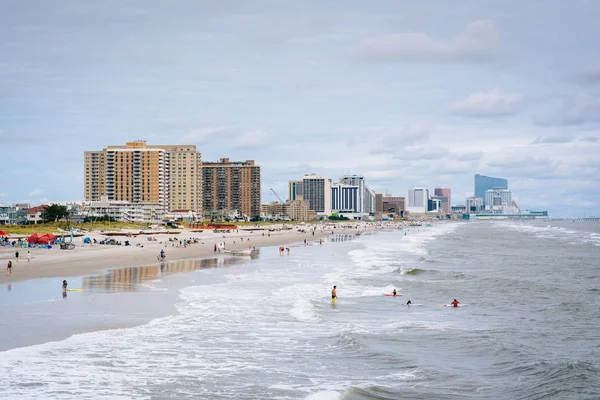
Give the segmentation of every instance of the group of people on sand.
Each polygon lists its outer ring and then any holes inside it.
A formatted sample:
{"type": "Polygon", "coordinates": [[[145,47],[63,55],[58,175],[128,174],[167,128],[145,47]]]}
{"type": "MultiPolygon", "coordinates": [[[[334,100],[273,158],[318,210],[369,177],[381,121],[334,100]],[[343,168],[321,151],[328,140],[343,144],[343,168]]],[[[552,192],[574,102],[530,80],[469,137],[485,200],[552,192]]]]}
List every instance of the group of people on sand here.
{"type": "MultiPolygon", "coordinates": [[[[12,261],[10,260],[8,260],[7,267],[7,275],[12,275],[12,266],[13,268],[12,261]]],[[[19,260],[19,256],[20,256],[18,249],[15,253],[15,260],[18,264],[19,260]]],[[[31,261],[31,254],[29,250],[27,252],[27,262],[30,263],[31,261]]]]}

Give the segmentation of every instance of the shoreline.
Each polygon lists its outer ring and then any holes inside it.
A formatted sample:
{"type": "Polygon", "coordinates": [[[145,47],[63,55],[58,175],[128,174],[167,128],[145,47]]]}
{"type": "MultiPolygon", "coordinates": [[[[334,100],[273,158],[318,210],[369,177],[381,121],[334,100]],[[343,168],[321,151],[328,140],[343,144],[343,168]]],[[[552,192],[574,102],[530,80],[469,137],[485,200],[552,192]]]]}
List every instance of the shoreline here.
{"type": "MultiPolygon", "coordinates": [[[[181,233],[156,235],[156,241],[147,241],[149,236],[125,237],[121,241],[128,240],[132,246],[90,245],[82,245],[83,237],[75,240],[76,248],[72,250],[0,247],[0,261],[4,271],[0,276],[0,285],[42,278],[62,278],[95,275],[112,269],[128,267],[136,267],[159,264],[158,255],[162,248],[167,256],[164,262],[207,259],[226,255],[214,251],[214,245],[219,242],[224,242],[227,250],[245,250],[251,247],[259,248],[268,247],[287,246],[301,243],[305,240],[309,243],[318,241],[333,235],[353,234],[403,228],[403,223],[378,224],[362,223],[355,223],[343,226],[318,226],[313,236],[312,231],[299,232],[299,228],[270,232],[263,236],[264,231],[249,232],[245,231],[225,234],[209,232],[192,232],[188,230],[181,233]],[[178,247],[179,241],[185,239],[199,241],[186,247],[178,247]],[[12,275],[7,275],[6,266],[9,259],[13,261],[12,275]],[[19,262],[16,262],[14,253],[17,249],[20,253],[19,262]],[[31,251],[31,263],[27,262],[27,251],[31,251]]],[[[89,238],[95,238],[99,243],[106,235],[90,233],[89,238]]]]}

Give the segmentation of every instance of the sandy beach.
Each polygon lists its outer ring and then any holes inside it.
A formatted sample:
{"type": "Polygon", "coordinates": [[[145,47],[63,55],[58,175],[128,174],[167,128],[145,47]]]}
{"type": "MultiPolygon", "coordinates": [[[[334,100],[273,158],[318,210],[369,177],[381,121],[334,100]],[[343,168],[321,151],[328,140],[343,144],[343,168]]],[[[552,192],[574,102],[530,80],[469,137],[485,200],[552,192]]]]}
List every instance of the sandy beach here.
{"type": "MultiPolygon", "coordinates": [[[[0,284],[38,278],[79,276],[97,273],[110,268],[156,264],[161,249],[165,251],[167,261],[172,261],[213,257],[215,243],[224,242],[227,250],[244,250],[254,247],[258,248],[272,246],[291,245],[295,243],[314,242],[333,234],[354,234],[362,232],[396,228],[405,224],[401,222],[389,223],[350,222],[337,224],[317,225],[297,225],[285,230],[282,225],[275,225],[252,230],[248,226],[231,233],[215,233],[211,231],[194,232],[196,229],[186,229],[176,234],[161,233],[128,237],[124,236],[113,236],[114,239],[123,242],[127,239],[132,246],[116,245],[84,244],[83,237],[74,238],[75,250],[60,250],[56,245],[52,249],[0,247],[0,264],[5,272],[0,275],[0,284]],[[197,243],[186,246],[179,246],[179,241],[197,239],[197,243]],[[12,276],[5,273],[8,260],[13,260],[12,276]],[[31,251],[31,262],[27,262],[27,250],[31,251]],[[20,254],[18,263],[15,259],[16,249],[20,254]],[[149,237],[157,239],[150,242],[149,237]]],[[[103,232],[96,232],[86,235],[99,242],[107,237],[103,232]]]]}

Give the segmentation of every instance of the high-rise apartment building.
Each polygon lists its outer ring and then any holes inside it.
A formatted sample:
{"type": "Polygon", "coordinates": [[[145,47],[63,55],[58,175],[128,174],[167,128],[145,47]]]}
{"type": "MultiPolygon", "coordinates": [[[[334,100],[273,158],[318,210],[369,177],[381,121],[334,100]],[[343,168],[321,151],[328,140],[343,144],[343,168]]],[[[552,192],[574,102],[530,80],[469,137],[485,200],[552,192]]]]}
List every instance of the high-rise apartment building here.
{"type": "Polygon", "coordinates": [[[413,187],[408,189],[408,205],[406,211],[413,213],[426,213],[428,210],[429,193],[428,189],[424,188],[417,187],[413,187]]]}
{"type": "Polygon", "coordinates": [[[486,192],[489,190],[508,190],[508,183],[507,179],[490,177],[478,174],[474,174],[474,187],[475,197],[479,197],[484,199],[484,206],[488,205],[486,199],[486,192]]]}
{"type": "Polygon", "coordinates": [[[303,191],[303,200],[308,202],[311,211],[313,211],[321,215],[331,215],[331,182],[327,177],[313,174],[303,176],[303,183],[302,187],[303,191]]]}
{"type": "Polygon", "coordinates": [[[451,189],[449,188],[443,188],[439,187],[434,189],[434,194],[441,202],[442,207],[442,211],[445,213],[450,213],[451,211],[451,189]]]}
{"type": "Polygon", "coordinates": [[[123,146],[110,146],[100,151],[85,151],[84,156],[84,197],[86,201],[98,201],[104,198],[110,201],[126,201],[134,203],[158,203],[164,211],[179,210],[192,210],[197,211],[201,209],[202,188],[201,181],[201,155],[194,145],[147,145],[145,141],[128,142],[123,146]]]}
{"type": "Polygon", "coordinates": [[[259,216],[261,212],[261,175],[260,166],[255,165],[254,160],[248,160],[244,162],[230,162],[228,158],[222,158],[217,162],[202,162],[203,196],[202,204],[205,213],[224,212],[236,211],[249,217],[259,216]]]}

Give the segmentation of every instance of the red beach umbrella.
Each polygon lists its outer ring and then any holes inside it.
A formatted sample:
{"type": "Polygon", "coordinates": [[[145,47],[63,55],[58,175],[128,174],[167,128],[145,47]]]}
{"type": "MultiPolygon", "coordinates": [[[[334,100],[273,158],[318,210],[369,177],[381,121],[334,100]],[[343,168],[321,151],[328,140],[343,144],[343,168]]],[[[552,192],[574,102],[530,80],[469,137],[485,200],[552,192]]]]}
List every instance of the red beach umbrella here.
{"type": "Polygon", "coordinates": [[[10,236],[8,235],[10,234],[4,231],[0,230],[0,237],[6,236],[10,236]]]}

